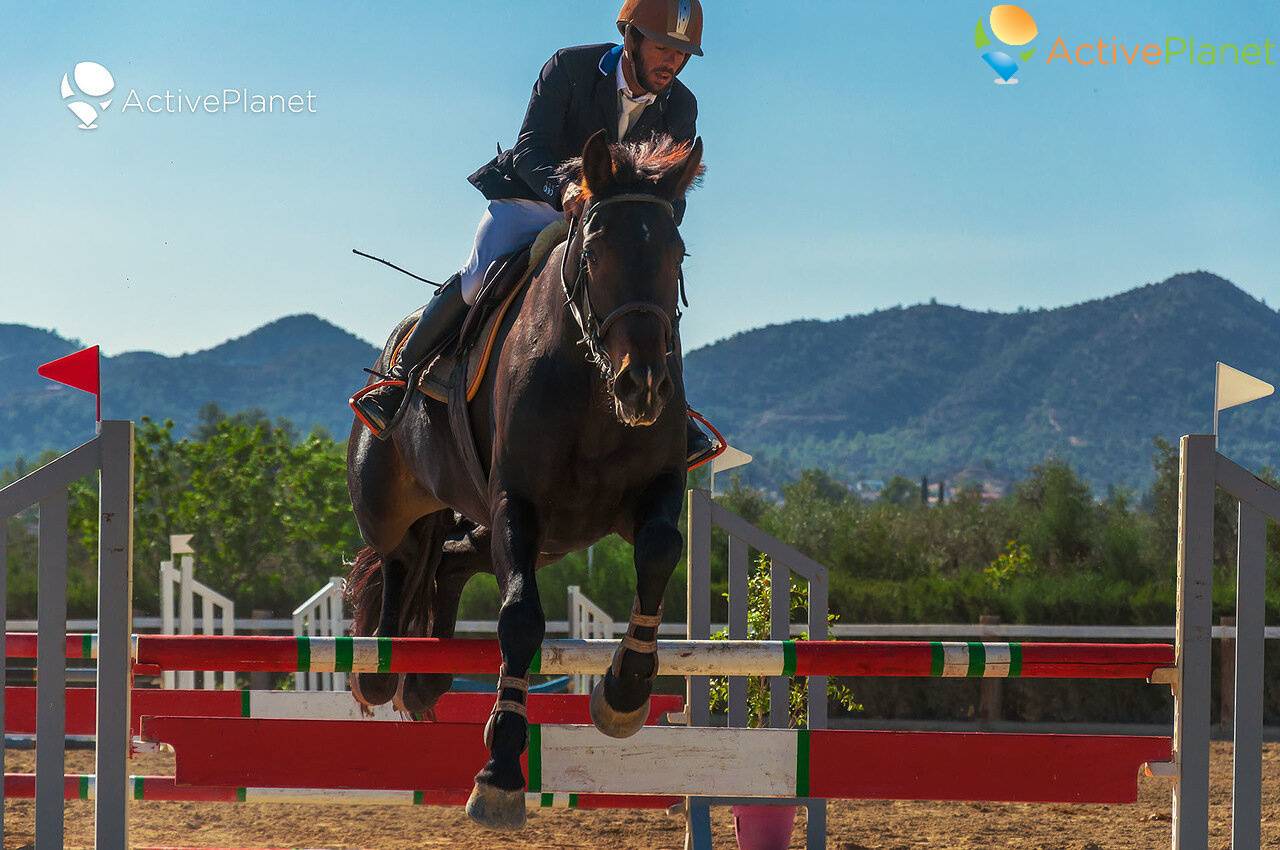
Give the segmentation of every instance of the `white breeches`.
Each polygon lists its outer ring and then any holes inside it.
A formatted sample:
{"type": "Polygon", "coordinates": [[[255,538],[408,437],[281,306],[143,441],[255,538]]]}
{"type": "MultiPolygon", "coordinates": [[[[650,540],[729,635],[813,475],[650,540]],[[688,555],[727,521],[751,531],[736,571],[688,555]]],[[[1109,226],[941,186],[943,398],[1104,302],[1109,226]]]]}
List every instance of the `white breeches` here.
{"type": "Polygon", "coordinates": [[[470,256],[460,272],[463,298],[468,305],[473,304],[489,268],[494,261],[532,242],[547,225],[561,218],[563,214],[547,203],[522,199],[491,200],[479,222],[470,256]]]}

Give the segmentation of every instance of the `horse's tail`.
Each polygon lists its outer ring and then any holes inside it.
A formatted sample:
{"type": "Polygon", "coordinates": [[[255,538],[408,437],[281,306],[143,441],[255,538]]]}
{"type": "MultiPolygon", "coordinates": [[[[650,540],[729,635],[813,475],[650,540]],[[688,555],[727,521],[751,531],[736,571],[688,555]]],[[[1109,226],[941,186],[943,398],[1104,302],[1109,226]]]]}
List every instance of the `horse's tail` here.
{"type": "MultiPolygon", "coordinates": [[[[397,619],[399,636],[429,636],[432,625],[436,574],[443,552],[446,535],[454,520],[450,511],[441,511],[419,518],[410,528],[408,534],[412,545],[400,548],[408,557],[400,609],[397,619]]],[[[358,636],[372,636],[377,629],[381,613],[384,557],[371,547],[365,546],[358,551],[348,576],[345,592],[346,601],[353,613],[352,632],[358,636]]]]}
{"type": "Polygon", "coordinates": [[[347,578],[344,593],[346,604],[353,612],[352,633],[358,636],[371,636],[376,629],[380,617],[383,557],[371,546],[365,546],[358,551],[347,578]]]}

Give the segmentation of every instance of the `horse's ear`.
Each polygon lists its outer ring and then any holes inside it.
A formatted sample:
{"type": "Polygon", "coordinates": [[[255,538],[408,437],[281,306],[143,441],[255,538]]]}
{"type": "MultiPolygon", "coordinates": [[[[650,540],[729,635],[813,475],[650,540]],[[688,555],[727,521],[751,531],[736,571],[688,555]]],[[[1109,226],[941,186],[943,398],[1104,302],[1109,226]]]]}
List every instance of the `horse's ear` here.
{"type": "Polygon", "coordinates": [[[657,187],[657,194],[672,201],[678,200],[686,194],[690,187],[702,174],[703,141],[699,136],[695,141],[689,153],[682,164],[674,169],[660,180],[657,187]]]}
{"type": "Polygon", "coordinates": [[[600,196],[607,194],[614,180],[614,165],[608,141],[604,130],[600,130],[591,136],[584,145],[582,156],[582,170],[584,187],[589,195],[600,196]]]}

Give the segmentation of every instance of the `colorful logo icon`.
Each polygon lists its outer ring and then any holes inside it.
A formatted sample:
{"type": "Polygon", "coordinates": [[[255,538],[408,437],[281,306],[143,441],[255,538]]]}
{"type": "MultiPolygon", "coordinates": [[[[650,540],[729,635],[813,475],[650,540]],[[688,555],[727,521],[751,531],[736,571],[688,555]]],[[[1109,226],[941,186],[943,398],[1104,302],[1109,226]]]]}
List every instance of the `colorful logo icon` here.
{"type": "Polygon", "coordinates": [[[76,64],[70,74],[64,74],[61,81],[60,93],[64,102],[79,121],[78,129],[93,130],[99,126],[96,122],[100,115],[99,109],[106,110],[113,100],[105,97],[115,88],[115,81],[109,70],[99,63],[91,61],[81,61],[76,64]]]}
{"type": "MultiPolygon", "coordinates": [[[[1014,48],[1028,45],[1038,34],[1037,24],[1031,14],[1017,5],[1003,4],[992,7],[989,18],[991,33],[997,41],[1014,48]]],[[[1001,50],[986,49],[980,56],[999,76],[993,82],[1000,85],[1016,84],[1020,81],[1014,76],[1020,67],[1012,56],[1001,50]]],[[[976,48],[981,50],[993,46],[992,36],[988,34],[983,22],[980,18],[976,26],[974,39],[976,48]]],[[[1035,53],[1036,48],[1032,47],[1018,54],[1018,58],[1023,62],[1029,61],[1035,53]]]]}

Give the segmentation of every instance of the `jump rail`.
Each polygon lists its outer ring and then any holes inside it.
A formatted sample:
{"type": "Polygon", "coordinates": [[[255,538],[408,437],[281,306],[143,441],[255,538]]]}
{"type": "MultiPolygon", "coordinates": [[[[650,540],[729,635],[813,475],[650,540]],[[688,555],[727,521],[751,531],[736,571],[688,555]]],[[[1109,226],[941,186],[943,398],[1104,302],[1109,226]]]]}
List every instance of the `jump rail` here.
{"type": "MultiPolygon", "coordinates": [[[[526,764],[529,791],[768,798],[918,799],[1127,804],[1136,801],[1139,770],[1146,764],[1168,763],[1172,746],[1168,737],[724,728],[648,725],[628,739],[607,738],[590,725],[531,724],[526,764]]],[[[453,791],[471,788],[476,767],[487,758],[480,724],[143,716],[142,738],[171,745],[177,754],[177,782],[192,785],[291,787],[301,784],[312,787],[453,791]]]]}
{"type": "MultiPolygon", "coordinates": [[[[163,690],[150,688],[133,690],[131,726],[132,734],[140,734],[142,716],[174,716],[223,718],[285,719],[303,717],[316,720],[347,720],[367,722],[402,722],[406,719],[389,704],[372,709],[369,715],[345,692],[163,690]]],[[[589,724],[588,695],[530,693],[528,707],[530,722],[549,724],[589,724]]],[[[452,692],[442,695],[434,710],[437,722],[484,724],[494,703],[490,693],[452,692]]],[[[34,687],[6,687],[5,734],[34,734],[37,722],[37,701],[34,687]]],[[[96,719],[95,692],[87,687],[67,690],[66,729],[68,735],[93,735],[96,719]]],[[[677,695],[655,694],[652,698],[648,723],[655,723],[666,714],[682,709],[683,699],[677,695]]]]}
{"type": "MultiPolygon", "coordinates": [[[[1034,643],[696,640],[678,641],[658,641],[659,676],[864,676],[889,677],[1150,679],[1156,670],[1169,667],[1174,662],[1174,648],[1166,644],[1068,644],[1034,643]]],[[[328,638],[164,636],[142,635],[135,638],[136,663],[161,670],[222,670],[277,672],[359,672],[491,674],[501,662],[497,640],[353,637],[328,638]]],[[[529,671],[534,674],[579,675],[606,669],[618,644],[614,640],[545,640],[529,671]]]]}
{"type": "MultiPolygon", "coordinates": [[[[471,789],[453,791],[299,788],[219,787],[182,786],[173,777],[130,775],[127,780],[131,799],[149,801],[198,802],[384,806],[464,806],[471,789]]],[[[681,798],[672,796],[543,793],[528,793],[525,800],[529,808],[602,809],[668,809],[680,803],[681,798]]],[[[91,775],[64,775],[63,780],[63,800],[96,800],[96,777],[91,775]]],[[[12,773],[4,775],[4,793],[9,799],[32,799],[36,792],[35,774],[12,773]]]]}

